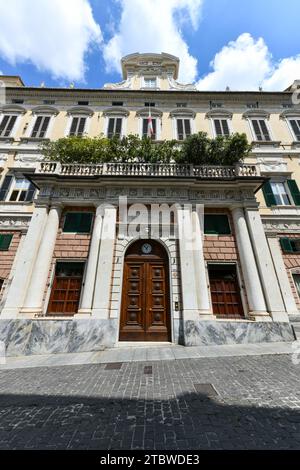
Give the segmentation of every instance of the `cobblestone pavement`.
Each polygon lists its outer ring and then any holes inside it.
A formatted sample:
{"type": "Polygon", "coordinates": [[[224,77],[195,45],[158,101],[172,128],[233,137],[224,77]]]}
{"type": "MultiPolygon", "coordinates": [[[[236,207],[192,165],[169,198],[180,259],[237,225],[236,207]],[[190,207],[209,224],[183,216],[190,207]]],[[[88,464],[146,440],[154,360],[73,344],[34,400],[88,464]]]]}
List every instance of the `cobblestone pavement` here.
{"type": "Polygon", "coordinates": [[[113,369],[114,365],[99,364],[7,370],[0,371],[0,449],[216,449],[300,449],[300,365],[293,365],[290,355],[260,356],[188,359],[169,361],[123,363],[120,369],[113,369]],[[204,387],[200,384],[211,384],[213,388],[204,387]]]}

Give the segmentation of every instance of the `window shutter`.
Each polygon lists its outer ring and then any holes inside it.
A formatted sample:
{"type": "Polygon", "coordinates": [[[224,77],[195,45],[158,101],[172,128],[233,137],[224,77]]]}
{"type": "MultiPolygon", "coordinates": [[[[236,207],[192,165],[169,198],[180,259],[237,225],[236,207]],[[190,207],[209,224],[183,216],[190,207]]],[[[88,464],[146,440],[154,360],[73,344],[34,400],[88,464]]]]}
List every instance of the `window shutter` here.
{"type": "Polygon", "coordinates": [[[259,125],[257,120],[252,120],[252,122],[255,134],[256,134],[256,139],[259,141],[263,140],[262,137],[262,136],[259,125]]]}
{"type": "Polygon", "coordinates": [[[13,234],[1,234],[0,237],[0,250],[3,251],[7,251],[9,248],[11,241],[13,237],[13,234]]]}
{"type": "Polygon", "coordinates": [[[270,137],[268,129],[265,121],[264,120],[260,120],[260,124],[264,138],[266,141],[270,141],[271,140],[270,137]]]}
{"type": "Polygon", "coordinates": [[[86,118],[80,118],[79,123],[78,129],[77,136],[81,136],[83,135],[85,126],[86,118]]]}
{"type": "Polygon", "coordinates": [[[148,123],[148,119],[145,119],[144,117],[143,122],[143,136],[146,137],[147,137],[148,123]]]}
{"type": "Polygon", "coordinates": [[[38,116],[35,122],[31,137],[37,137],[37,136],[39,132],[42,121],[42,116],[38,116]]]}
{"type": "Polygon", "coordinates": [[[47,131],[48,126],[50,121],[50,117],[46,116],[43,121],[41,129],[39,135],[40,138],[43,138],[45,135],[47,131]]]}
{"type": "Polygon", "coordinates": [[[230,226],[229,223],[227,215],[223,214],[219,215],[220,214],[208,214],[204,216],[204,233],[207,234],[227,235],[231,234],[230,226]]]}
{"type": "Polygon", "coordinates": [[[152,139],[156,139],[157,138],[156,133],[156,121],[157,123],[156,119],[152,119],[152,123],[153,131],[152,139]]]}
{"type": "Polygon", "coordinates": [[[34,183],[30,183],[30,185],[26,194],[25,201],[30,202],[28,201],[32,201],[36,190],[36,187],[32,184],[34,183]]]}
{"type": "Polygon", "coordinates": [[[290,252],[290,253],[294,251],[293,248],[291,241],[289,238],[280,238],[280,243],[281,247],[284,252],[290,252]]]}
{"type": "Polygon", "coordinates": [[[222,120],[223,135],[225,136],[229,136],[230,135],[228,123],[226,119],[224,120],[222,120]]]}
{"type": "Polygon", "coordinates": [[[84,212],[85,213],[81,213],[80,228],[79,226],[80,230],[79,231],[83,233],[90,233],[93,215],[92,213],[84,212]]]}
{"type": "Polygon", "coordinates": [[[5,200],[9,189],[12,181],[13,177],[12,175],[6,175],[4,179],[0,192],[0,200],[3,201],[5,200]]]}
{"type": "Polygon", "coordinates": [[[177,119],[177,132],[178,140],[182,140],[184,139],[183,126],[183,120],[181,119],[177,119]]]}
{"type": "Polygon", "coordinates": [[[76,133],[77,126],[78,122],[78,118],[73,118],[72,121],[70,131],[70,136],[74,136],[76,133]]]}
{"type": "Polygon", "coordinates": [[[214,121],[216,134],[218,136],[222,136],[222,132],[220,120],[219,119],[215,119],[214,121]]]}
{"type": "Polygon", "coordinates": [[[11,133],[17,119],[17,116],[10,116],[10,119],[7,127],[5,132],[5,136],[9,136],[11,133]]]}
{"type": "Polygon", "coordinates": [[[63,232],[80,233],[89,233],[91,229],[91,226],[93,214],[88,212],[84,213],[78,212],[68,212],[70,213],[66,213],[64,225],[63,230],[63,232]]]}
{"type": "Polygon", "coordinates": [[[262,189],[266,203],[267,206],[269,207],[275,205],[277,205],[275,197],[273,193],[271,185],[269,181],[268,181],[263,184],[262,189]]]}
{"type": "MultiPolygon", "coordinates": [[[[10,117],[11,116],[5,115],[7,116],[4,116],[1,122],[0,127],[0,134],[1,136],[4,135],[4,131],[8,122],[8,121],[10,117]]],[[[6,132],[5,133],[6,135],[6,132]]]]}
{"type": "Polygon", "coordinates": [[[119,137],[121,136],[122,126],[122,118],[117,118],[116,121],[116,127],[115,134],[118,138],[119,137]]]}
{"type": "Polygon", "coordinates": [[[291,125],[294,133],[297,140],[300,141],[300,121],[294,120],[290,120],[291,125]]]}
{"type": "Polygon", "coordinates": [[[184,121],[185,129],[185,137],[187,137],[191,135],[191,128],[190,121],[189,119],[185,119],[184,121]]]}
{"type": "Polygon", "coordinates": [[[297,183],[295,180],[291,179],[286,181],[288,182],[287,183],[293,199],[295,204],[295,205],[300,206],[300,195],[297,183]]]}
{"type": "Polygon", "coordinates": [[[108,129],[108,138],[112,138],[114,134],[114,125],[115,119],[113,118],[109,118],[108,129]]]}

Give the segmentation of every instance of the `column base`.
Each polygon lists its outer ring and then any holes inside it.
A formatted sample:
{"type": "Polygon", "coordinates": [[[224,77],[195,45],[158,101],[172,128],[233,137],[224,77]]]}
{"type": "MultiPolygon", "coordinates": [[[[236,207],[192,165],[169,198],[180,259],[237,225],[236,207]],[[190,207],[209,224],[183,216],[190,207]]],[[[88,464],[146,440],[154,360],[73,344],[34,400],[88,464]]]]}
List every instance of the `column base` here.
{"type": "Polygon", "coordinates": [[[91,316],[94,318],[103,319],[109,319],[109,310],[107,309],[101,309],[94,308],[91,312],[91,316]]]}
{"type": "Polygon", "coordinates": [[[1,319],[6,318],[11,319],[9,318],[14,318],[18,317],[19,313],[20,310],[17,308],[6,308],[4,307],[1,312],[0,317],[1,319]]]}
{"type": "Polygon", "coordinates": [[[273,321],[276,322],[284,322],[288,323],[289,321],[289,317],[287,313],[288,312],[282,311],[278,311],[280,312],[271,312],[271,316],[273,321]]]}
{"type": "Polygon", "coordinates": [[[74,318],[86,318],[91,316],[92,314],[92,310],[90,309],[79,309],[77,314],[74,315],[74,318]]]}
{"type": "Polygon", "coordinates": [[[191,310],[185,309],[187,310],[183,310],[183,317],[185,321],[190,320],[194,320],[198,321],[203,320],[215,320],[215,316],[213,314],[210,310],[191,310]]]}
{"type": "MultiPolygon", "coordinates": [[[[269,313],[268,312],[256,311],[250,311],[248,314],[249,319],[252,319],[256,321],[263,322],[272,322],[272,319],[269,313]]],[[[247,319],[246,317],[245,319],[247,319]]]]}
{"type": "Polygon", "coordinates": [[[43,311],[42,308],[26,307],[20,308],[19,315],[25,318],[40,317],[44,316],[43,315],[43,311]]]}

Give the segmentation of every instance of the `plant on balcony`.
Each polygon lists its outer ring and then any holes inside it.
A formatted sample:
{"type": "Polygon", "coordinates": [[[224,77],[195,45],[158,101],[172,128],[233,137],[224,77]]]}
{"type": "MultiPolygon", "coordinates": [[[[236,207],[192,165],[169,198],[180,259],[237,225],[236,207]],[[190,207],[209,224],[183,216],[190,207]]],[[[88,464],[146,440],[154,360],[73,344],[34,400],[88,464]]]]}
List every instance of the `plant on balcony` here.
{"type": "Polygon", "coordinates": [[[178,163],[192,163],[195,165],[221,165],[230,166],[243,161],[248,155],[251,149],[251,145],[249,145],[245,134],[234,134],[228,137],[223,137],[219,136],[211,140],[204,131],[197,134],[194,134],[189,137],[183,142],[180,154],[177,159],[178,163]]]}
{"type": "Polygon", "coordinates": [[[235,134],[229,137],[218,137],[211,140],[204,131],[189,137],[179,146],[176,140],[155,142],[148,138],[140,138],[135,135],[129,135],[120,139],[116,137],[110,139],[100,136],[95,138],[74,136],[62,138],[56,141],[42,143],[41,150],[46,159],[62,163],[95,164],[105,162],[129,162],[152,163],[190,163],[196,165],[233,165],[242,160],[248,155],[251,148],[244,134],[235,134]]]}

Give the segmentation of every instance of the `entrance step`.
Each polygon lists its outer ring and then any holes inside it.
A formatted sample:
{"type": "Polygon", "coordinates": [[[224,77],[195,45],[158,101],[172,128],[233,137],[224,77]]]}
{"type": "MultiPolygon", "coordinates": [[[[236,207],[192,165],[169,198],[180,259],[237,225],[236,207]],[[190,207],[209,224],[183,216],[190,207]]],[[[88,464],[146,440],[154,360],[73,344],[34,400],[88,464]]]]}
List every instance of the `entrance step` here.
{"type": "Polygon", "coordinates": [[[148,341],[144,342],[140,341],[119,341],[117,347],[120,348],[130,348],[134,347],[135,348],[155,347],[170,347],[177,346],[173,343],[169,342],[154,342],[148,341]]]}

